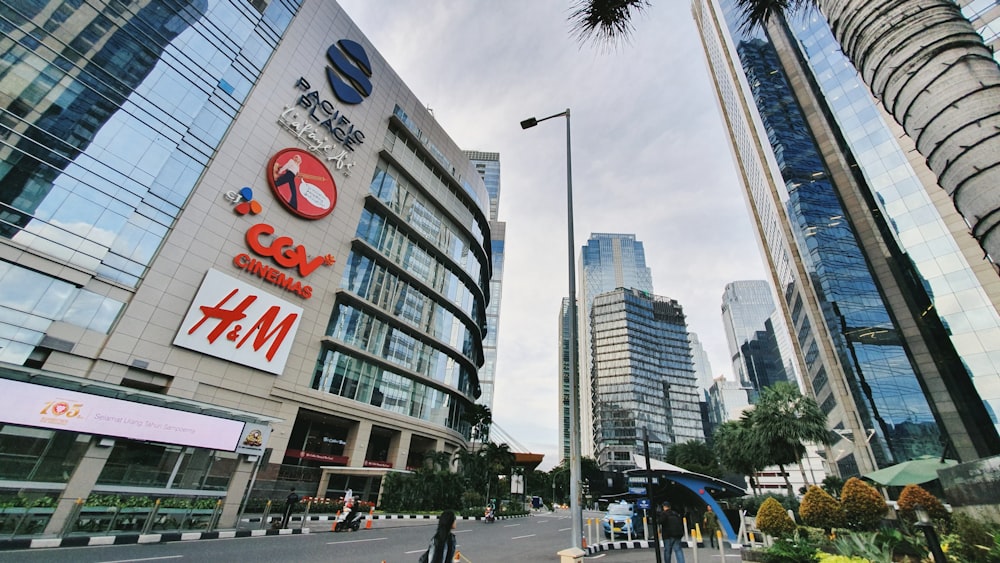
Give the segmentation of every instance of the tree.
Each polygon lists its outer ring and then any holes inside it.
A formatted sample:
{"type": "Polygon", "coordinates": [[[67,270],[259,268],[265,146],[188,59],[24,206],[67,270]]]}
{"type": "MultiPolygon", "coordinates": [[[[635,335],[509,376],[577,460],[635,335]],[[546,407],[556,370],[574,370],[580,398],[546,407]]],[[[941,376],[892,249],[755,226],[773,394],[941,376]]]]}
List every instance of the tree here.
{"type": "Polygon", "coordinates": [[[698,441],[691,441],[674,445],[668,451],[665,457],[666,462],[693,472],[718,478],[722,478],[722,472],[715,451],[704,442],[698,441]]]}
{"type": "Polygon", "coordinates": [[[826,426],[826,416],[814,399],[802,395],[794,384],[781,381],[762,390],[758,403],[751,409],[744,412],[742,419],[752,430],[752,434],[762,442],[767,452],[770,463],[778,465],[785,479],[789,495],[794,495],[794,490],[784,468],[785,464],[798,463],[805,483],[810,484],[800,461],[807,451],[804,442],[823,444],[829,443],[829,433],[826,426]]]}
{"type": "MultiPolygon", "coordinates": [[[[854,65],[876,99],[880,101],[912,139],[956,207],[987,254],[1000,259],[1000,214],[1000,199],[991,196],[1000,182],[1000,165],[995,156],[1000,153],[1000,113],[996,112],[996,93],[1000,85],[1000,68],[982,39],[952,0],[733,0],[744,15],[744,28],[766,25],[773,15],[781,16],[803,6],[816,6],[825,15],[844,54],[854,65]]],[[[629,36],[632,31],[631,18],[650,6],[649,0],[579,0],[570,16],[574,31],[583,40],[594,36],[599,41],[614,42],[629,36]]]]}
{"type": "Polygon", "coordinates": [[[856,477],[851,477],[843,486],[841,498],[841,504],[845,514],[847,526],[852,529],[866,531],[874,531],[878,529],[882,518],[888,511],[888,507],[881,495],[875,488],[856,477]]]}
{"type": "Polygon", "coordinates": [[[804,524],[808,526],[823,528],[828,534],[834,528],[842,527],[847,523],[844,510],[838,501],[817,485],[811,485],[802,499],[799,509],[799,514],[804,524]]]}
{"type": "Polygon", "coordinates": [[[793,534],[797,526],[779,502],[773,498],[767,498],[760,507],[756,515],[755,523],[758,528],[766,534],[776,537],[784,537],[793,534]]]}
{"type": "Polygon", "coordinates": [[[741,420],[725,422],[718,427],[713,435],[716,455],[722,465],[732,471],[749,476],[751,488],[756,496],[757,492],[754,474],[768,465],[765,449],[763,445],[747,424],[741,420]]]}

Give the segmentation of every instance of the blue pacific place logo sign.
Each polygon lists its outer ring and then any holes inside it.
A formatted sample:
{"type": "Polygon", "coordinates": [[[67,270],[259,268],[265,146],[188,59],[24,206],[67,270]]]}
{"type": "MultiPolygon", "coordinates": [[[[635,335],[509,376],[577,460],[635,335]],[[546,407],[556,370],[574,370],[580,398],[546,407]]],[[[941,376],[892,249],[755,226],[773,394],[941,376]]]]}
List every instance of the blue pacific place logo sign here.
{"type": "Polygon", "coordinates": [[[360,103],[372,93],[372,84],[370,80],[372,73],[371,64],[367,54],[362,46],[356,42],[342,38],[337,43],[330,46],[327,51],[327,57],[332,66],[326,68],[327,77],[337,99],[346,104],[355,105],[360,103]]]}

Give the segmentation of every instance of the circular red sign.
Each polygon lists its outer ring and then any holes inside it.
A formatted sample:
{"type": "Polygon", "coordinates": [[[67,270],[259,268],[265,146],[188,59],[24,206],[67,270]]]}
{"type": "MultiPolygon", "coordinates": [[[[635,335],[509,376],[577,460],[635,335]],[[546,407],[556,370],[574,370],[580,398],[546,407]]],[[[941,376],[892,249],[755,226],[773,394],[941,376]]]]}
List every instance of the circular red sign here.
{"type": "Polygon", "coordinates": [[[319,159],[307,151],[295,148],[288,148],[280,151],[270,159],[267,169],[268,182],[277,199],[295,214],[306,219],[314,220],[326,216],[335,208],[337,196],[336,185],[328,169],[319,159]]]}

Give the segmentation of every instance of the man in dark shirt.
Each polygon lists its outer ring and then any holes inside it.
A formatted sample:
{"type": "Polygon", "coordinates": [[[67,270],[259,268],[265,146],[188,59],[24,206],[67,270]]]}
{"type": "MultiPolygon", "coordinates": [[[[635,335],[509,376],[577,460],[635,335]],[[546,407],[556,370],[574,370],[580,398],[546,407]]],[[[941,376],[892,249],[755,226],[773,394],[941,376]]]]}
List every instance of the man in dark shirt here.
{"type": "Polygon", "coordinates": [[[291,515],[296,505],[300,500],[299,496],[295,491],[295,487],[291,488],[289,495],[286,498],[286,503],[283,520],[282,521],[282,527],[288,527],[291,515]]]}
{"type": "Polygon", "coordinates": [[[679,513],[671,509],[671,503],[665,500],[662,505],[662,510],[658,517],[658,521],[664,541],[664,546],[663,559],[664,563],[671,563],[671,554],[675,554],[677,563],[686,563],[682,549],[683,538],[685,533],[683,519],[679,513]]]}

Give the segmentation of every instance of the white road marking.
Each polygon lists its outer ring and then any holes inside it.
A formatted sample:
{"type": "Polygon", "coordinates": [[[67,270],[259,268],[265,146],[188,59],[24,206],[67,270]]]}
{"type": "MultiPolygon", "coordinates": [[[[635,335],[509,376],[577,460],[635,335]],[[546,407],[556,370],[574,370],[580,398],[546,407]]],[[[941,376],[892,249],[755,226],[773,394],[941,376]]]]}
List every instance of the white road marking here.
{"type": "Polygon", "coordinates": [[[356,540],[350,540],[334,542],[326,542],[327,545],[334,545],[343,544],[356,543],[376,541],[383,541],[389,539],[382,536],[382,538],[375,538],[356,540]]]}
{"type": "Polygon", "coordinates": [[[525,538],[532,537],[536,536],[536,534],[529,534],[531,535],[526,535],[513,537],[511,538],[512,540],[521,539],[525,538]]]}
{"type": "Polygon", "coordinates": [[[144,561],[150,561],[170,559],[176,559],[183,558],[183,555],[176,555],[174,556],[167,556],[157,557],[138,559],[132,559],[112,561],[102,562],[105,563],[130,563],[144,561]]]}

